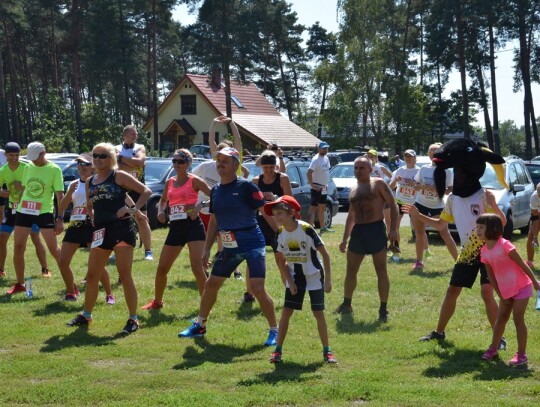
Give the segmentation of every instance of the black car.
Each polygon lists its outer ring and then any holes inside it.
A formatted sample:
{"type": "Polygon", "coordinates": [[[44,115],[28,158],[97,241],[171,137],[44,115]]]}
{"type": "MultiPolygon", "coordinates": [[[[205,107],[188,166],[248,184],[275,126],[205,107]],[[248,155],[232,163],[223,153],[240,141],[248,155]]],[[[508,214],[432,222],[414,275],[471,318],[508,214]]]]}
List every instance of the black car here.
{"type": "MultiPolygon", "coordinates": [[[[305,220],[309,218],[309,214],[311,197],[311,191],[307,176],[307,171],[311,162],[303,161],[289,161],[286,165],[286,173],[289,177],[294,197],[301,206],[301,217],[305,220]]],[[[331,180],[328,186],[327,202],[324,213],[325,227],[330,227],[332,224],[332,218],[338,213],[339,205],[336,184],[331,180]]],[[[251,180],[256,176],[261,174],[262,169],[256,166],[254,162],[244,163],[244,166],[248,168],[250,172],[248,179],[251,180]]],[[[319,227],[317,219],[316,226],[319,227]]]]}
{"type": "Polygon", "coordinates": [[[532,179],[532,181],[535,187],[540,183],[540,161],[539,161],[531,160],[533,161],[524,162],[524,163],[527,168],[532,179]]]}

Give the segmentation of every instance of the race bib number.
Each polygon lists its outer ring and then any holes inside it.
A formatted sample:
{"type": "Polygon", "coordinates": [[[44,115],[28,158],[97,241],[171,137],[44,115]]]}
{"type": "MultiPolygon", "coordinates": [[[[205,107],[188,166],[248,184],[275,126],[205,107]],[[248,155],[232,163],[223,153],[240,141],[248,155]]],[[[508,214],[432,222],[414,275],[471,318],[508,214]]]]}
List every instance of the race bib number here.
{"type": "Polygon", "coordinates": [[[428,190],[423,189],[422,192],[423,197],[427,200],[433,201],[437,201],[439,200],[438,195],[436,191],[428,190]]]}
{"type": "Polygon", "coordinates": [[[132,171],[128,173],[130,174],[130,175],[136,179],[138,179],[138,172],[136,171],[132,171]]]}
{"type": "Polygon", "coordinates": [[[70,219],[74,221],[83,221],[86,219],[87,213],[87,208],[85,207],[74,207],[71,214],[70,219]]]}
{"type": "Polygon", "coordinates": [[[40,202],[28,201],[24,201],[23,200],[22,205],[20,212],[26,214],[30,215],[39,216],[40,214],[41,204],[40,202]]]}
{"type": "Polygon", "coordinates": [[[102,228],[93,232],[92,239],[91,248],[99,247],[103,242],[104,241],[105,229],[106,228],[102,228]]]}
{"type": "Polygon", "coordinates": [[[178,220],[187,219],[186,206],[187,205],[178,204],[174,205],[169,208],[169,218],[171,221],[178,220]]]}
{"type": "Polygon", "coordinates": [[[238,246],[234,233],[229,231],[220,231],[220,237],[224,248],[237,248],[238,246]]]}
{"type": "Polygon", "coordinates": [[[18,206],[18,202],[13,202],[11,208],[12,212],[10,212],[14,215],[16,214],[18,206]]]}
{"type": "Polygon", "coordinates": [[[404,197],[411,198],[415,196],[415,192],[416,192],[414,188],[406,186],[404,186],[399,188],[399,193],[404,197]]]}

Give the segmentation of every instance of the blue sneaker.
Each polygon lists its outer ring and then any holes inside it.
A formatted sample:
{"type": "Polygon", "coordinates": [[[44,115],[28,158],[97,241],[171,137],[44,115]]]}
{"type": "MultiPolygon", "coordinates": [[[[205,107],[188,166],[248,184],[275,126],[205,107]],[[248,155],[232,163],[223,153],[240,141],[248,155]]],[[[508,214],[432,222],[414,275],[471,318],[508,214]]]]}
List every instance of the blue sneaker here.
{"type": "Polygon", "coordinates": [[[189,328],[183,331],[181,331],[178,335],[178,337],[189,338],[202,337],[205,335],[206,331],[206,327],[201,327],[198,323],[194,322],[189,328]]]}
{"type": "Polygon", "coordinates": [[[277,342],[278,331],[270,330],[269,331],[268,337],[267,339],[264,343],[264,346],[268,346],[266,347],[272,346],[276,346],[277,342]]]}

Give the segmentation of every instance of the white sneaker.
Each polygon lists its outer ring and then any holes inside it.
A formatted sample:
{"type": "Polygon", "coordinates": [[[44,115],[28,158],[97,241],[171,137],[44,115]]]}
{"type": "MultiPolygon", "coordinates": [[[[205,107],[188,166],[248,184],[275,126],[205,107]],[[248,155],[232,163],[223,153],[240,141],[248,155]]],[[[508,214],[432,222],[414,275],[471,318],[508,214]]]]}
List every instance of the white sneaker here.
{"type": "Polygon", "coordinates": [[[145,254],[144,260],[148,260],[150,261],[154,260],[152,251],[151,250],[147,250],[146,249],[145,254]]]}

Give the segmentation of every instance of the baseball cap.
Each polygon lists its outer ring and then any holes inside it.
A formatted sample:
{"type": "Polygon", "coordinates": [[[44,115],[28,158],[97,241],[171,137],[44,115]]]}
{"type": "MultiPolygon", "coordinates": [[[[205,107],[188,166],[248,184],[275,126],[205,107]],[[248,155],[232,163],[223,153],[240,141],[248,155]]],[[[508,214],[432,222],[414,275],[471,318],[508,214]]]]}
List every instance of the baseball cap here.
{"type": "Polygon", "coordinates": [[[220,154],[232,157],[238,162],[240,162],[240,155],[238,151],[235,148],[231,147],[226,147],[214,153],[214,157],[217,157],[218,154],[220,154]]]}
{"type": "Polygon", "coordinates": [[[21,149],[18,143],[14,142],[9,142],[5,145],[4,149],[6,153],[16,153],[20,152],[21,149]]]}
{"type": "Polygon", "coordinates": [[[279,203],[283,203],[295,212],[295,216],[300,220],[300,216],[299,212],[301,208],[300,205],[294,197],[287,195],[283,195],[274,201],[266,203],[264,206],[264,210],[267,215],[272,216],[273,214],[273,207],[279,203]]]}
{"type": "Polygon", "coordinates": [[[27,154],[26,158],[31,161],[37,160],[38,159],[40,154],[45,151],[45,147],[42,143],[38,142],[33,142],[27,145],[27,154]]]}
{"type": "Polygon", "coordinates": [[[378,156],[378,154],[377,150],[372,149],[370,150],[369,150],[367,154],[369,155],[378,156]]]}
{"type": "Polygon", "coordinates": [[[75,161],[88,163],[92,163],[92,156],[88,153],[81,153],[75,160],[75,161]]]}
{"type": "Polygon", "coordinates": [[[409,155],[415,157],[416,157],[416,152],[414,150],[410,149],[409,149],[404,152],[404,155],[409,155]]]}
{"type": "Polygon", "coordinates": [[[329,144],[326,142],[321,142],[318,146],[319,149],[322,149],[329,148],[329,144]]]}

